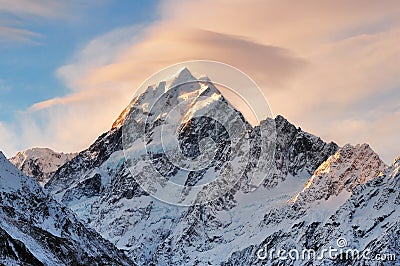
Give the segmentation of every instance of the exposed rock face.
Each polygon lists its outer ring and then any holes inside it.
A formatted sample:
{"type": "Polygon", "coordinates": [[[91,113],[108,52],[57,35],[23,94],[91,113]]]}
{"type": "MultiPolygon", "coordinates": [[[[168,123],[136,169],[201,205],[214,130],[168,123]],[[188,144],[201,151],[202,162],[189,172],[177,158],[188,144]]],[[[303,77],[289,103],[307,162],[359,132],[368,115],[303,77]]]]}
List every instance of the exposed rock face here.
{"type": "Polygon", "coordinates": [[[103,134],[89,147],[55,171],[45,188],[58,202],[43,192],[37,184],[0,160],[1,193],[0,202],[0,264],[44,264],[131,265],[129,258],[141,265],[400,265],[399,238],[400,196],[399,181],[400,157],[388,168],[367,144],[339,147],[334,143],[327,143],[293,125],[283,117],[269,118],[253,128],[207,79],[197,81],[187,69],[183,69],[175,78],[150,87],[131,102],[114,123],[110,131],[103,134]],[[185,207],[166,203],[155,198],[158,182],[154,177],[159,174],[169,181],[184,186],[179,195],[182,204],[194,193],[194,202],[220,191],[219,197],[185,207]],[[315,251],[316,256],[293,258],[287,254],[280,258],[277,250],[315,251]],[[360,253],[368,251],[368,257],[347,258],[342,255],[349,249],[355,249],[360,253]],[[338,249],[337,258],[316,257],[331,247],[338,249]],[[197,169],[184,159],[210,162],[197,169]],[[229,184],[212,183],[214,179],[233,180],[229,184]],[[209,183],[198,190],[194,187],[209,183]],[[376,260],[387,254],[386,260],[376,260]],[[235,167],[229,168],[234,161],[235,167]]]}
{"type": "Polygon", "coordinates": [[[24,243],[18,240],[12,238],[7,232],[0,228],[0,261],[5,264],[16,265],[45,265],[37,259],[27,248],[24,243]]]}
{"type": "Polygon", "coordinates": [[[354,146],[346,145],[318,167],[313,176],[309,180],[302,191],[297,194],[293,199],[294,202],[311,202],[323,199],[327,200],[333,196],[337,196],[343,192],[347,192],[351,193],[359,184],[363,184],[379,175],[386,167],[379,157],[367,144],[354,146]]]}
{"type": "MultiPolygon", "coordinates": [[[[57,199],[69,207],[90,226],[140,264],[175,265],[205,263],[217,264],[231,260],[246,246],[258,247],[269,235],[275,238],[284,234],[279,232],[307,214],[307,206],[298,211],[294,209],[300,204],[287,204],[289,200],[299,193],[317,168],[339,149],[335,143],[326,143],[319,138],[297,128],[281,116],[263,121],[259,127],[251,128],[240,114],[251,148],[249,161],[246,165],[246,170],[232,189],[221,197],[206,204],[183,207],[174,206],[157,200],[142,189],[127,168],[122,145],[123,140],[122,127],[127,119],[135,119],[134,129],[129,137],[142,143],[143,135],[154,149],[150,157],[161,172],[171,180],[176,180],[182,184],[201,184],[207,177],[220,174],[220,169],[237,154],[229,150],[229,140],[223,130],[219,130],[217,124],[193,119],[186,120],[192,110],[185,109],[178,141],[180,148],[187,157],[196,158],[200,150],[199,142],[193,141],[209,137],[222,143],[216,153],[217,163],[211,165],[200,174],[192,171],[184,172],[168,163],[162,153],[157,153],[157,136],[161,125],[168,125],[168,118],[161,115],[171,107],[180,103],[180,99],[188,94],[224,100],[221,94],[214,88],[189,87],[183,92],[171,91],[168,96],[160,99],[170,82],[162,82],[156,86],[151,87],[132,102],[116,121],[111,130],[98,138],[95,143],[57,171],[46,187],[57,199]],[[274,137],[270,128],[276,128],[275,154],[273,163],[258,169],[256,161],[263,158],[262,150],[258,147],[264,138],[274,137]],[[254,191],[250,178],[260,175],[264,181],[261,186],[254,191]],[[156,109],[146,110],[155,99],[162,101],[156,109]],[[141,123],[151,113],[150,123],[141,123]]],[[[127,165],[135,167],[136,175],[151,179],[147,170],[139,167],[146,156],[146,151],[139,150],[136,157],[127,165]]],[[[204,100],[199,98],[191,105],[196,107],[194,112],[205,112],[202,106],[204,100]]],[[[361,170],[372,175],[365,177],[365,181],[372,178],[374,171],[361,170]]],[[[187,72],[177,77],[182,81],[182,76],[189,77],[187,72]]],[[[213,103],[208,102],[207,107],[213,109],[213,103]]],[[[383,164],[376,158],[379,167],[383,164]]]]}
{"type": "Polygon", "coordinates": [[[26,176],[13,166],[0,151],[0,233],[1,237],[0,246],[0,263],[8,265],[102,265],[106,264],[115,265],[133,265],[132,261],[110,243],[93,230],[85,227],[70,210],[61,205],[50,196],[44,193],[42,189],[35,180],[26,176]]]}
{"type": "Polygon", "coordinates": [[[53,174],[63,165],[70,160],[76,156],[76,153],[57,153],[50,149],[46,148],[34,148],[19,152],[13,157],[8,160],[13,164],[26,175],[31,177],[35,177],[38,181],[41,186],[43,186],[47,183],[51,176],[53,174]]]}
{"type": "Polygon", "coordinates": [[[318,137],[303,131],[299,128],[297,128],[283,117],[278,115],[275,120],[277,138],[275,156],[275,164],[277,169],[277,173],[273,179],[269,178],[265,179],[265,186],[272,187],[284,180],[288,175],[292,176],[303,175],[309,176],[330,156],[338,150],[337,144],[333,143],[326,143],[318,137]]]}
{"type": "MultiPolygon", "coordinates": [[[[275,259],[259,260],[256,255],[258,251],[266,246],[269,250],[283,248],[289,249],[294,247],[298,250],[313,249],[318,255],[325,249],[332,247],[339,249],[337,240],[344,237],[346,244],[342,249],[344,254],[349,249],[357,250],[361,255],[364,251],[367,256],[361,256],[357,259],[352,257],[318,260],[305,259],[295,262],[300,265],[399,265],[399,235],[400,195],[399,186],[400,178],[398,162],[395,161],[393,165],[387,168],[383,172],[372,178],[366,178],[366,182],[354,187],[353,191],[349,193],[343,188],[337,197],[333,194],[329,200],[322,198],[312,198],[320,204],[320,208],[313,208],[289,221],[287,228],[282,228],[278,230],[271,230],[259,244],[254,244],[243,247],[240,251],[234,252],[223,265],[262,265],[266,263],[273,265],[293,265],[295,261],[275,259]],[[340,198],[341,193],[344,199],[340,198]]],[[[342,150],[353,153],[356,160],[358,154],[366,152],[372,156],[366,158],[372,165],[381,164],[378,160],[369,160],[376,156],[370,153],[369,148],[365,145],[354,147],[347,146],[342,150]]],[[[332,176],[330,172],[320,178],[324,179],[334,178],[338,181],[342,175],[332,176]]],[[[294,203],[286,208],[293,213],[299,212],[294,203]]],[[[358,183],[357,179],[351,179],[348,188],[358,183]]],[[[370,165],[364,164],[364,173],[368,172],[370,165]]],[[[350,158],[346,156],[342,159],[348,162],[350,158]]],[[[313,190],[307,193],[312,196],[313,190]]],[[[331,158],[327,162],[337,159],[331,158]]],[[[340,152],[336,155],[340,156],[340,152]]]]}

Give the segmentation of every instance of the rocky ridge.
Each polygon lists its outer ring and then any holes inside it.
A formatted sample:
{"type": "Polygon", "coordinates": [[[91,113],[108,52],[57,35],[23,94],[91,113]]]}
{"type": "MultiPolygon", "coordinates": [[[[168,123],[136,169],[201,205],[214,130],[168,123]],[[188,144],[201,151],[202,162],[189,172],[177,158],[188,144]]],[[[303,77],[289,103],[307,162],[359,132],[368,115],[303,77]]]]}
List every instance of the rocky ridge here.
{"type": "Polygon", "coordinates": [[[38,181],[41,186],[45,185],[53,174],[63,165],[67,162],[74,158],[78,154],[74,153],[58,153],[48,148],[32,148],[17,153],[17,154],[8,160],[13,164],[26,175],[31,177],[35,177],[38,181]]]}
{"type": "Polygon", "coordinates": [[[92,229],[88,229],[70,210],[53,199],[50,195],[46,194],[34,179],[26,176],[13,166],[0,151],[0,233],[1,237],[0,246],[0,263],[6,265],[102,265],[106,264],[121,265],[131,265],[134,263],[111,244],[92,229]]]}

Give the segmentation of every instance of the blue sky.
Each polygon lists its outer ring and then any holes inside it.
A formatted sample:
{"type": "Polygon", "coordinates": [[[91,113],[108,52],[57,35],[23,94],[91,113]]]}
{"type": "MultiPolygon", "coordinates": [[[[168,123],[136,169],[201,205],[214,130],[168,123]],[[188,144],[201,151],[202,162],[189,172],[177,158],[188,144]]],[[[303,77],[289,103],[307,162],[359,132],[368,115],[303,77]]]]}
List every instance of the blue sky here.
{"type": "MultiPolygon", "coordinates": [[[[69,1],[47,0],[0,0],[0,148],[8,157],[20,150],[32,147],[49,147],[57,151],[74,152],[87,148],[100,134],[108,130],[116,118],[128,103],[141,83],[154,73],[173,64],[196,59],[219,61],[236,67],[251,77],[265,94],[273,113],[283,115],[293,123],[327,141],[334,141],[341,145],[367,143],[388,163],[400,154],[400,141],[398,137],[400,130],[400,77],[398,72],[400,59],[400,3],[396,0],[365,0],[361,6],[358,1],[316,0],[299,1],[285,0],[253,0],[249,1],[211,0],[117,1],[107,0],[69,1]]],[[[251,103],[258,99],[247,99],[251,103]]]]}
{"type": "Polygon", "coordinates": [[[64,14],[59,17],[43,17],[39,15],[14,12],[0,11],[0,20],[11,20],[8,26],[26,29],[38,35],[27,36],[27,40],[17,41],[0,36],[0,94],[1,98],[0,107],[0,121],[9,122],[15,119],[13,113],[27,109],[35,103],[67,94],[68,90],[65,85],[56,75],[57,68],[66,63],[78,49],[97,36],[116,28],[134,24],[144,24],[149,23],[156,19],[156,1],[108,1],[99,1],[87,6],[73,3],[64,9],[74,14],[64,14]]]}

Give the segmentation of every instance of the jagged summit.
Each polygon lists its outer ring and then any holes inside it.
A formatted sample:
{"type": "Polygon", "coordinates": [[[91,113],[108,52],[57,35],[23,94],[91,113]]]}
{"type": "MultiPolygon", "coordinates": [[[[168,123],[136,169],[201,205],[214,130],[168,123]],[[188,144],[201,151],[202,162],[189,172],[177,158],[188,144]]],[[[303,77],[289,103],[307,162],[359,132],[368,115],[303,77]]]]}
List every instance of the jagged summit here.
{"type": "Polygon", "coordinates": [[[299,200],[303,201],[310,202],[322,199],[326,200],[332,196],[336,195],[336,196],[345,191],[352,192],[357,185],[364,184],[373,178],[377,177],[386,167],[384,163],[368,144],[359,144],[355,146],[348,144],[346,144],[319,166],[312,176],[307,182],[303,190],[296,195],[291,201],[295,202],[299,200]]]}
{"type": "Polygon", "coordinates": [[[35,148],[31,148],[18,152],[13,158],[17,157],[25,159],[30,158],[40,158],[44,156],[49,154],[53,154],[57,156],[57,157],[61,157],[63,155],[67,155],[70,157],[74,155],[76,153],[69,153],[57,152],[49,148],[43,147],[33,147],[35,148]]]}
{"type": "Polygon", "coordinates": [[[46,184],[53,173],[64,164],[69,161],[77,155],[76,153],[59,153],[52,150],[48,148],[32,148],[22,151],[18,152],[15,156],[9,159],[9,161],[22,171],[25,175],[36,178],[41,186],[45,186],[43,185],[46,184]]]}
{"type": "Polygon", "coordinates": [[[291,124],[283,115],[279,114],[275,116],[275,118],[277,122],[282,123],[287,123],[291,124]]]}
{"type": "MultiPolygon", "coordinates": [[[[159,81],[159,83],[148,86],[144,92],[134,98],[129,105],[125,108],[114,122],[112,126],[113,130],[120,128],[124,123],[127,116],[133,107],[142,111],[146,114],[150,111],[148,109],[152,107],[156,109],[155,112],[157,112],[161,109],[165,109],[165,105],[176,105],[191,98],[194,107],[197,97],[208,97],[211,99],[217,99],[226,102],[221,93],[212,83],[208,77],[204,75],[196,78],[187,67],[181,69],[171,77],[166,80],[159,81]]],[[[189,101],[187,105],[191,105],[189,101]]],[[[198,103],[196,107],[200,107],[198,103]]],[[[207,104],[203,101],[204,104],[207,104]]]]}
{"type": "Polygon", "coordinates": [[[197,78],[193,76],[193,75],[190,70],[186,67],[185,67],[181,69],[172,77],[172,78],[166,81],[169,86],[167,87],[171,88],[172,87],[183,83],[197,80],[197,78]]]}

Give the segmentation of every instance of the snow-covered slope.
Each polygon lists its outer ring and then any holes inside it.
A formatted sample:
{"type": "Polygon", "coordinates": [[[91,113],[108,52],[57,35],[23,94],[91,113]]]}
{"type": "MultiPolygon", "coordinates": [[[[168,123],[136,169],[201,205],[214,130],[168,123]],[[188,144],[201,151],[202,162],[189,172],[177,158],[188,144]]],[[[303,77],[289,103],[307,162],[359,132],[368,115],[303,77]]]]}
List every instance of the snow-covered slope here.
{"type": "MultiPolygon", "coordinates": [[[[296,192],[301,190],[301,185],[308,185],[311,181],[298,180],[300,176],[290,176],[273,188],[265,187],[258,188],[255,192],[245,193],[238,192],[232,195],[236,206],[230,207],[211,204],[198,208],[194,207],[180,222],[179,227],[163,244],[159,245],[158,254],[152,258],[158,263],[163,264],[178,265],[184,261],[192,263],[198,261],[204,263],[218,264],[222,261],[227,261],[229,265],[245,265],[262,264],[266,261],[258,261],[256,252],[266,244],[271,248],[279,249],[283,246],[297,244],[300,251],[301,243],[312,238],[318,239],[319,235],[309,231],[316,221],[324,221],[340,207],[348,197],[347,193],[338,197],[336,193],[340,194],[339,188],[342,183],[338,182],[338,189],[329,197],[320,197],[320,192],[326,188],[323,184],[336,184],[336,180],[343,181],[350,188],[355,188],[360,181],[350,173],[356,168],[356,173],[361,173],[362,179],[369,180],[379,174],[379,170],[383,168],[383,163],[369,147],[363,145],[358,147],[347,146],[339,150],[334,157],[341,161],[340,165],[334,166],[331,156],[323,165],[332,162],[330,175],[323,175],[318,185],[310,185],[309,190],[302,191],[302,196],[307,199],[306,194],[314,201],[304,201],[299,197],[294,204],[289,200],[296,192]],[[365,156],[369,155],[372,157],[366,157],[368,164],[364,164],[359,160],[361,154],[365,156]],[[375,166],[379,169],[370,169],[375,166]]],[[[325,245],[332,239],[328,237],[318,244],[325,245]]],[[[317,169],[313,176],[320,174],[317,169]]],[[[277,265],[284,262],[276,260],[277,265]]],[[[289,261],[286,265],[292,265],[289,261]]]]}
{"type": "MultiPolygon", "coordinates": [[[[350,246],[361,250],[370,249],[376,254],[380,252],[392,252],[400,258],[399,249],[398,205],[400,201],[398,185],[399,159],[390,167],[386,167],[377,154],[367,145],[346,145],[340,148],[334,143],[327,143],[293,125],[281,116],[267,119],[252,129],[240,113],[233,108],[213,85],[202,81],[184,83],[194,78],[187,69],[183,69],[175,78],[152,86],[132,101],[115,122],[111,130],[103,134],[87,149],[59,169],[45,187],[59,201],[71,208],[81,219],[141,265],[366,265],[394,265],[400,261],[373,262],[364,260],[355,261],[323,260],[281,260],[276,257],[263,260],[257,257],[257,252],[264,247],[276,250],[280,248],[312,249],[318,252],[334,244],[339,237],[345,238],[350,246]],[[156,185],[154,173],[145,161],[149,157],[159,173],[163,173],[167,180],[173,180],[184,185],[196,185],[221,175],[229,162],[238,162],[244,152],[243,145],[232,151],[225,131],[211,120],[201,120],[196,118],[203,115],[215,118],[226,126],[225,121],[235,121],[243,126],[245,134],[239,137],[238,144],[249,143],[250,151],[245,167],[227,173],[237,181],[216,199],[185,207],[165,203],[150,195],[138,184],[138,180],[148,189],[156,185]],[[198,171],[188,171],[175,166],[183,162],[162,152],[160,138],[162,127],[183,124],[175,135],[165,135],[163,146],[170,147],[172,137],[176,137],[181,150],[187,157],[196,158],[200,155],[199,140],[209,138],[221,144],[215,154],[216,162],[198,171]],[[272,140],[274,145],[267,146],[275,151],[273,160],[268,163],[269,155],[262,146],[272,140]],[[176,121],[167,115],[174,106],[180,106],[176,121]],[[219,112],[222,103],[230,108],[231,112],[219,112]],[[186,84],[179,91],[169,88],[178,84],[186,84]],[[254,179],[263,181],[258,187],[254,179]],[[142,146],[145,141],[148,145],[148,151],[142,146]],[[123,134],[128,130],[129,139],[123,134]],[[260,165],[259,161],[268,162],[260,165]]],[[[207,187],[198,193],[212,194],[207,187]]],[[[181,194],[183,202],[191,191],[181,194]]]]}
{"type": "Polygon", "coordinates": [[[319,166],[313,175],[307,182],[303,190],[296,195],[292,200],[294,203],[309,203],[323,199],[327,200],[332,197],[340,197],[345,198],[346,194],[349,197],[356,186],[363,184],[379,175],[385,169],[385,164],[381,161],[379,157],[367,144],[357,145],[355,147],[348,144],[343,147],[327,160],[319,166]],[[340,195],[344,193],[345,195],[340,195]]]}
{"type": "MultiPolygon", "coordinates": [[[[287,208],[287,201],[300,192],[317,167],[337,151],[338,147],[335,143],[326,143],[319,138],[297,128],[281,116],[263,121],[259,127],[251,128],[240,113],[230,106],[217,89],[211,86],[203,87],[201,82],[178,91],[172,91],[157,104],[157,109],[151,109],[152,118],[148,141],[156,143],[159,127],[172,122],[162,115],[171,107],[181,103],[183,98],[196,98],[192,105],[193,109],[182,108],[182,122],[186,122],[194,112],[209,112],[218,111],[218,105],[213,104],[213,99],[218,99],[231,107],[234,114],[241,118],[252,148],[249,161],[242,175],[238,177],[238,182],[228,192],[206,204],[184,207],[180,207],[161,202],[148,194],[137,183],[137,177],[152,178],[146,170],[138,167],[143,160],[142,150],[127,165],[132,167],[136,176],[132,175],[126,167],[123,149],[122,127],[128,119],[137,121],[136,131],[131,131],[131,136],[141,142],[144,132],[141,122],[148,113],[153,101],[168,90],[168,86],[192,77],[188,70],[184,69],[174,80],[163,82],[151,87],[132,102],[116,121],[110,131],[102,135],[86,150],[81,152],[67,164],[61,167],[45,187],[61,202],[71,208],[76,214],[104,237],[113,243],[141,265],[152,263],[160,265],[186,265],[210,263],[215,265],[227,260],[233,252],[240,250],[243,246],[262,241],[264,234],[259,232],[267,216],[275,212],[277,208],[287,208]],[[260,143],[265,143],[263,138],[276,137],[274,161],[259,168],[255,162],[259,159],[268,158],[260,147],[260,143]],[[250,179],[254,176],[266,179],[255,192],[250,179]],[[197,97],[213,98],[205,102],[203,98],[199,102],[197,97]],[[272,128],[276,130],[276,134],[270,134],[272,128]]],[[[159,169],[172,179],[180,180],[184,183],[198,184],[208,176],[214,177],[220,174],[220,170],[227,162],[227,150],[222,149],[217,152],[220,167],[210,166],[200,175],[185,172],[180,169],[176,169],[163,160],[158,161],[159,169]]],[[[195,121],[188,132],[194,132],[199,137],[191,138],[182,133],[178,137],[189,155],[196,152],[194,140],[207,136],[215,127],[208,128],[209,123],[199,123],[195,121]]],[[[224,132],[218,130],[216,136],[223,138],[224,132]]],[[[235,159],[234,153],[230,158],[235,159]]]]}
{"type": "Polygon", "coordinates": [[[134,264],[111,244],[94,231],[85,227],[70,210],[56,202],[52,197],[44,193],[42,189],[35,180],[26,176],[11,164],[0,151],[0,264],[9,265],[127,265],[134,264]]]}
{"type": "Polygon", "coordinates": [[[76,156],[76,153],[58,153],[48,148],[32,148],[17,153],[13,158],[9,158],[10,162],[23,172],[25,175],[36,178],[41,186],[44,186],[48,181],[53,173],[55,173],[58,169],[58,168],[66,163],[76,156]]]}
{"type": "MultiPolygon", "coordinates": [[[[398,159],[390,166],[374,177],[361,175],[366,182],[353,187],[352,193],[341,193],[346,195],[344,199],[333,196],[329,199],[322,198],[317,200],[314,196],[313,200],[319,201],[320,206],[307,208],[297,202],[279,210],[279,213],[285,213],[286,226],[270,230],[264,235],[262,240],[257,244],[248,245],[239,251],[233,253],[224,265],[347,265],[400,265],[399,241],[400,233],[399,223],[400,211],[400,192],[399,187],[400,179],[398,159]],[[276,257],[263,260],[258,259],[257,254],[258,250],[265,250],[266,246],[269,251],[273,248],[286,250],[295,249],[301,252],[312,248],[318,256],[325,249],[334,248],[341,251],[335,255],[344,254],[334,259],[329,259],[326,252],[324,259],[311,259],[307,258],[295,261],[289,259],[281,260],[276,257]],[[351,250],[365,255],[358,258],[351,255],[351,250]],[[343,255],[349,252],[349,258],[343,255]]],[[[376,156],[370,153],[371,157],[364,158],[373,164],[357,164],[364,169],[357,168],[356,173],[361,170],[366,173],[372,165],[382,164],[379,159],[370,160],[376,156]]],[[[346,146],[343,150],[347,151],[351,149],[353,154],[364,151],[368,153],[368,148],[364,145],[352,148],[346,146]]],[[[316,172],[323,179],[335,179],[340,183],[341,175],[333,176],[316,172]]],[[[350,178],[348,189],[359,182],[355,179],[350,178]]],[[[349,170],[354,168],[347,163],[353,159],[345,156],[345,165],[350,166],[349,170]]],[[[266,224],[267,227],[278,218],[272,216],[266,224]]],[[[327,162],[331,162],[338,158],[331,158],[327,162]]],[[[332,194],[340,194],[340,190],[332,194]]],[[[334,156],[340,156],[340,152],[334,156]]]]}

